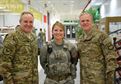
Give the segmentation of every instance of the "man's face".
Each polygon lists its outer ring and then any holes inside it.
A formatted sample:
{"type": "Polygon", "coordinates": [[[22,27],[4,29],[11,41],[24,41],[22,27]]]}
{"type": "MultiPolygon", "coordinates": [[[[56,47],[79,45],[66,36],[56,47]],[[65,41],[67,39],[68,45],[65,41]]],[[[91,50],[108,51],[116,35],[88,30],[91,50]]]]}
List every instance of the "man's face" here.
{"type": "Polygon", "coordinates": [[[21,18],[20,22],[20,26],[23,32],[29,33],[32,32],[33,28],[33,23],[34,19],[32,15],[30,14],[24,14],[21,18]]]}
{"type": "Polygon", "coordinates": [[[93,23],[91,15],[87,14],[83,14],[85,15],[80,16],[80,24],[84,31],[88,31],[86,32],[90,31],[91,27],[92,28],[93,23]]]}

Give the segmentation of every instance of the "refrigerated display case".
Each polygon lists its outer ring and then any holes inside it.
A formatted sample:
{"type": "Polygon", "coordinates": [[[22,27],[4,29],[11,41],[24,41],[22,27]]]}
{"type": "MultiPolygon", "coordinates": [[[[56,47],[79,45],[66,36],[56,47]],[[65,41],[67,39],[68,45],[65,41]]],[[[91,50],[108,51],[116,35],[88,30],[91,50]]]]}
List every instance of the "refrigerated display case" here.
{"type": "Polygon", "coordinates": [[[75,39],[76,36],[75,33],[76,35],[75,30],[77,25],[64,25],[65,27],[65,38],[68,39],[75,39]]]}

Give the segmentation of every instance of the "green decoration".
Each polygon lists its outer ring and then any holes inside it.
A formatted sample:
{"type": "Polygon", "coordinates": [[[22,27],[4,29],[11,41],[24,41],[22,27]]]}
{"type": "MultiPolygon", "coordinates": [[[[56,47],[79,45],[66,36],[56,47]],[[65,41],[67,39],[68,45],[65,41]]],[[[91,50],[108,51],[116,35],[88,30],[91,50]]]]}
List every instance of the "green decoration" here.
{"type": "Polygon", "coordinates": [[[83,33],[83,29],[78,25],[77,25],[75,30],[76,34],[76,39],[78,39],[83,33]]]}
{"type": "Polygon", "coordinates": [[[99,7],[91,7],[90,9],[83,11],[89,13],[93,16],[93,19],[94,23],[95,23],[100,20],[100,18],[99,7]]]}

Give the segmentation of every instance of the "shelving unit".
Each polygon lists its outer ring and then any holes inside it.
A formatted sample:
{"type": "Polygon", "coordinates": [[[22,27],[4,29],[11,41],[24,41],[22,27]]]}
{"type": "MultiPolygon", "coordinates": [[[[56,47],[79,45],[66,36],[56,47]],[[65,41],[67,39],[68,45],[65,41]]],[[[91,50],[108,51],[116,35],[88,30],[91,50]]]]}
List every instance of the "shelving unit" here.
{"type": "Polygon", "coordinates": [[[14,31],[16,29],[13,27],[8,27],[10,26],[6,27],[0,27],[0,34],[4,39],[4,36],[8,33],[10,33],[14,31]]]}
{"type": "Polygon", "coordinates": [[[100,20],[100,21],[99,25],[101,29],[100,30],[105,32],[108,33],[108,34],[120,29],[121,29],[121,16],[116,16],[118,17],[106,17],[100,20]]]}
{"type": "Polygon", "coordinates": [[[121,39],[121,16],[116,16],[118,17],[106,17],[100,20],[99,25],[100,30],[107,33],[108,35],[109,33],[109,36],[113,39],[115,36],[117,39],[121,39]]]}

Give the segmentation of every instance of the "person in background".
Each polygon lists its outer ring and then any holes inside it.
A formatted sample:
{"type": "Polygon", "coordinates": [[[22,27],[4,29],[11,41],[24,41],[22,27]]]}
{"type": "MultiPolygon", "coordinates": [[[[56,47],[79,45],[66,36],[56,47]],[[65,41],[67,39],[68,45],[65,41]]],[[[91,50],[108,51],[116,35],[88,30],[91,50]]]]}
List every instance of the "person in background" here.
{"type": "Polygon", "coordinates": [[[77,57],[78,53],[77,55],[77,50],[76,45],[75,45],[71,43],[65,39],[64,38],[64,25],[61,23],[57,21],[53,26],[52,29],[52,33],[53,39],[42,47],[41,49],[40,58],[40,62],[45,72],[46,76],[46,78],[44,84],[74,84],[74,80],[76,77],[76,69],[77,59],[78,61],[77,57]]]}
{"type": "Polygon", "coordinates": [[[82,13],[79,18],[80,19],[80,23],[81,27],[82,28],[84,32],[79,38],[77,42],[78,49],[80,57],[80,84],[114,84],[114,73],[116,66],[116,52],[114,50],[114,46],[112,44],[111,40],[107,34],[103,32],[99,31],[99,29],[97,29],[93,22],[93,16],[91,14],[84,12],[86,13],[82,13]]]}
{"type": "Polygon", "coordinates": [[[38,54],[40,54],[40,48],[42,48],[44,41],[45,34],[42,30],[42,28],[40,28],[40,31],[38,35],[38,54]]]}
{"type": "Polygon", "coordinates": [[[38,57],[37,52],[38,54],[37,37],[32,33],[33,27],[34,17],[32,13],[27,11],[23,11],[25,12],[22,12],[20,18],[19,23],[20,21],[20,26],[14,31],[16,32],[8,33],[3,42],[3,46],[2,53],[0,55],[0,59],[3,61],[0,64],[0,73],[3,77],[3,80],[4,84],[39,84],[38,81],[38,68],[37,70],[38,62],[38,57]]]}

